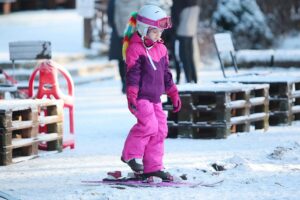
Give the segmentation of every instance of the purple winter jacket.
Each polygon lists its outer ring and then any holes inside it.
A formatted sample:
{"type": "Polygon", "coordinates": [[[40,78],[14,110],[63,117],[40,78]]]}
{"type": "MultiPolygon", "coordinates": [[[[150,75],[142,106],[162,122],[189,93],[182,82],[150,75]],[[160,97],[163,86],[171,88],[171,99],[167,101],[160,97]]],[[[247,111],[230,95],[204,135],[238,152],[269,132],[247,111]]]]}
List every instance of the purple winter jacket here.
{"type": "Polygon", "coordinates": [[[137,99],[146,99],[153,103],[160,103],[160,96],[171,88],[174,84],[171,73],[169,69],[168,51],[163,43],[156,42],[152,48],[148,49],[148,52],[151,57],[156,68],[156,71],[151,64],[144,45],[140,36],[135,32],[130,40],[129,45],[126,52],[126,63],[127,67],[126,80],[126,87],[137,87],[139,91],[137,99]]]}

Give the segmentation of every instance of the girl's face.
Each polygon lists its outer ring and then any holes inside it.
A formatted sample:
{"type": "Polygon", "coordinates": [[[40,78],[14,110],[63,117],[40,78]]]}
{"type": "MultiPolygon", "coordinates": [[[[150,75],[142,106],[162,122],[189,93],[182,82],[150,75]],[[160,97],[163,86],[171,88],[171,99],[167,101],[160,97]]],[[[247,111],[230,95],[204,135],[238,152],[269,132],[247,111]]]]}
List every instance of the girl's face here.
{"type": "Polygon", "coordinates": [[[151,26],[148,30],[147,36],[154,42],[156,42],[160,40],[161,40],[161,35],[163,31],[163,29],[155,28],[151,28],[151,26]]]}

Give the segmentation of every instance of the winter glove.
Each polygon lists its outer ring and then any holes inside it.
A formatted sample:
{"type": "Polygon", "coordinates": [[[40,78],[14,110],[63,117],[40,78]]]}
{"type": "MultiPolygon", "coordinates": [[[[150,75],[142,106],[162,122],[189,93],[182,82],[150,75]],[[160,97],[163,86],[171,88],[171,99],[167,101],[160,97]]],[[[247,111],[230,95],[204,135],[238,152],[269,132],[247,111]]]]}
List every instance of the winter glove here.
{"type": "Polygon", "coordinates": [[[137,110],[137,102],[138,88],[133,86],[129,86],[127,89],[126,96],[127,94],[128,107],[131,113],[134,114],[137,110]]]}
{"type": "Polygon", "coordinates": [[[179,112],[179,111],[181,108],[181,102],[178,92],[176,85],[174,84],[166,93],[171,99],[173,106],[173,111],[174,113],[179,112]]]}

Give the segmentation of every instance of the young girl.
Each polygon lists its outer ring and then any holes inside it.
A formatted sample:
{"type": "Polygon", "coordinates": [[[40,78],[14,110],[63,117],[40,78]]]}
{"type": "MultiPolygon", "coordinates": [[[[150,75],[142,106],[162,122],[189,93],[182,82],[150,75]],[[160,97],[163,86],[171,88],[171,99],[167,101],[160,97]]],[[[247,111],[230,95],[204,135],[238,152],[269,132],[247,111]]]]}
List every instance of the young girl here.
{"type": "Polygon", "coordinates": [[[181,107],[181,103],[176,85],[173,82],[172,76],[169,70],[168,52],[162,41],[161,36],[163,30],[171,27],[170,17],[159,7],[152,5],[145,5],[137,13],[133,14],[130,20],[131,26],[126,30],[134,33],[131,37],[127,35],[124,40],[125,54],[125,61],[127,66],[126,83],[126,92],[128,103],[128,107],[132,114],[137,118],[137,122],[130,131],[125,143],[121,159],[129,165],[133,171],[144,174],[145,178],[152,176],[157,176],[166,181],[172,178],[169,174],[163,171],[164,138],[166,138],[168,129],[166,116],[162,109],[162,105],[160,97],[164,92],[170,97],[174,108],[174,112],[178,112],[181,107]],[[129,41],[128,49],[126,43],[129,41]]]}

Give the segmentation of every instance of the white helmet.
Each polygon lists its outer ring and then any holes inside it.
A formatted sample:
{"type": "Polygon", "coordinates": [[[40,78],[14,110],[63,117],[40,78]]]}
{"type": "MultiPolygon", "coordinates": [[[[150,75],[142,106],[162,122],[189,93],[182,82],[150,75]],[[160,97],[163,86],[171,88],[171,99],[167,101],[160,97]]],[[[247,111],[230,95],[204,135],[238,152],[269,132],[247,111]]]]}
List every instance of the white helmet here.
{"type": "Polygon", "coordinates": [[[159,7],[154,5],[145,5],[138,11],[137,18],[137,29],[142,38],[147,35],[147,32],[149,27],[153,27],[163,29],[167,29],[171,27],[171,21],[170,16],[167,16],[166,12],[159,7]]]}

